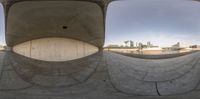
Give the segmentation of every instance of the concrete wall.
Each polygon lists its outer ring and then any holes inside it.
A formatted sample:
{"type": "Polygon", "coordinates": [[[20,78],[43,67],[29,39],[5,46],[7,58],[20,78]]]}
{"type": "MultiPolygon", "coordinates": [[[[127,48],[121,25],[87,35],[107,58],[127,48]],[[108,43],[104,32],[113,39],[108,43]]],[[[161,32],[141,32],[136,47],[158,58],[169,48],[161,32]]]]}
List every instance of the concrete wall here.
{"type": "Polygon", "coordinates": [[[13,47],[13,51],[17,53],[27,57],[36,59],[40,60],[49,61],[65,61],[72,60],[88,56],[97,52],[98,52],[98,48],[90,44],[80,41],[71,39],[63,38],[43,38],[41,39],[33,40],[17,45],[13,47]]]}

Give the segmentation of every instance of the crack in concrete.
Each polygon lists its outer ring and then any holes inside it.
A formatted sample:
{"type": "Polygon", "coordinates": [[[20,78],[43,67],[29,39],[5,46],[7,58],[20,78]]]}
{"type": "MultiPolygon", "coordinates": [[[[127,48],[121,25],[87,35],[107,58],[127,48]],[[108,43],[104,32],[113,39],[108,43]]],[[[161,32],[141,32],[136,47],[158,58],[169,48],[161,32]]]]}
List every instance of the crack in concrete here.
{"type": "Polygon", "coordinates": [[[157,82],[156,83],[155,81],[156,89],[158,96],[161,96],[160,91],[159,93],[157,82]]]}

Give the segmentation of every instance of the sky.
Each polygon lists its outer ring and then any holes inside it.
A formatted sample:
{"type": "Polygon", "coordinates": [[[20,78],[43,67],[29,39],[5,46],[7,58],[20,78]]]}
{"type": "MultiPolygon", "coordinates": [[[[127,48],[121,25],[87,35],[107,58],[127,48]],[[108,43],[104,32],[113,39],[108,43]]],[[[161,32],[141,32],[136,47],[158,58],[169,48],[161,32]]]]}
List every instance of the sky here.
{"type": "Polygon", "coordinates": [[[162,47],[167,47],[172,45],[178,42],[180,42],[182,46],[188,46],[194,44],[200,44],[200,2],[189,0],[122,0],[120,1],[116,1],[111,3],[108,7],[107,15],[106,20],[106,33],[105,46],[111,44],[115,44],[122,45],[124,41],[129,40],[136,42],[140,42],[145,43],[149,41],[155,45],[162,47]]]}
{"type": "Polygon", "coordinates": [[[4,26],[5,28],[4,19],[4,13],[2,4],[0,4],[0,45],[5,45],[5,29],[4,26]]]}

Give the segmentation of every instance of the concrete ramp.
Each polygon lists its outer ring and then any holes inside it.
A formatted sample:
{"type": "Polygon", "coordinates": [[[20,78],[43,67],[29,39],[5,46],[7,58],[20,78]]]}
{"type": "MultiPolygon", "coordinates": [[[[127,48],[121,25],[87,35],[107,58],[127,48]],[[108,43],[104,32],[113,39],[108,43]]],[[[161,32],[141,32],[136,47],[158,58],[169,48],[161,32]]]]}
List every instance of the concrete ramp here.
{"type": "Polygon", "coordinates": [[[189,54],[187,55],[174,58],[158,60],[151,60],[134,58],[121,55],[113,53],[107,53],[104,55],[108,58],[106,59],[109,69],[109,73],[113,84],[116,88],[118,90],[128,94],[143,95],[165,95],[182,94],[190,91],[194,89],[195,89],[198,84],[200,79],[199,74],[200,74],[200,70],[199,65],[200,65],[199,56],[200,52],[196,52],[196,53],[189,54]]]}

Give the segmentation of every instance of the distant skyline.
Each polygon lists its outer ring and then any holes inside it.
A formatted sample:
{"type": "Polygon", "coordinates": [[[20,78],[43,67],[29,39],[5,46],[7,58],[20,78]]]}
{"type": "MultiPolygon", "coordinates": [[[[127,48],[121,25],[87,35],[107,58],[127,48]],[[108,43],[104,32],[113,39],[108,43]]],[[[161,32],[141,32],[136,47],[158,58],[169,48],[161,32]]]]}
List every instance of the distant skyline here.
{"type": "Polygon", "coordinates": [[[200,2],[189,0],[123,0],[121,1],[116,1],[111,3],[108,8],[106,24],[106,35],[105,46],[111,44],[115,44],[122,45],[124,41],[128,40],[132,40],[132,41],[145,43],[149,41],[156,45],[163,47],[170,46],[178,42],[185,46],[188,46],[194,44],[200,44],[200,19],[199,21],[200,15],[200,2]]]}

